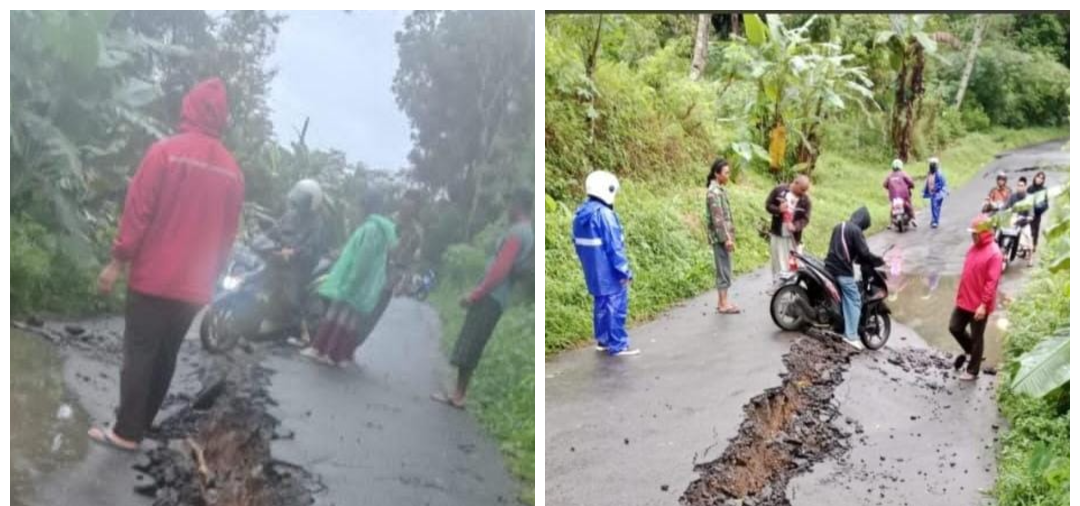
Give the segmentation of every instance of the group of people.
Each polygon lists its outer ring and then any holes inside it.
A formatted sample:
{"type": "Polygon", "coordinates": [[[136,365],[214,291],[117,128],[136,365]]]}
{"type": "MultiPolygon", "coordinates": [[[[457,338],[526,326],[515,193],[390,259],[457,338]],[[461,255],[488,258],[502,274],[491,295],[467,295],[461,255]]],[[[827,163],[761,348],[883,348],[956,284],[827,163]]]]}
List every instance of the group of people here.
{"type": "MultiPolygon", "coordinates": [[[[149,430],[169,388],[180,347],[194,318],[213,297],[216,282],[226,265],[237,236],[245,190],[244,175],[221,139],[229,111],[225,86],[222,80],[214,78],[198,83],[183,99],[179,133],[152,144],[130,182],[110,260],[98,277],[98,290],[110,294],[121,275],[128,274],[119,405],[113,427],[91,426],[87,435],[94,441],[116,449],[134,451],[149,430]]],[[[358,199],[363,220],[350,237],[318,291],[330,304],[302,355],[329,365],[347,366],[376,324],[419,253],[422,240],[418,217],[419,198],[406,195],[396,213],[390,215],[384,192],[371,187],[358,199]]],[[[451,360],[459,375],[452,393],[436,392],[431,398],[463,409],[469,380],[507,302],[512,283],[532,274],[532,192],[523,188],[508,195],[510,225],[481,282],[460,301],[469,309],[451,360]]],[[[309,276],[328,249],[320,216],[322,189],[314,180],[297,182],[286,197],[286,211],[268,233],[277,246],[271,264],[280,304],[278,319],[286,319],[300,311],[309,276]]]]}
{"type": "MultiPolygon", "coordinates": [[[[613,207],[620,183],[615,175],[605,171],[594,171],[585,180],[587,198],[576,211],[572,226],[572,238],[588,290],[593,298],[593,324],[597,350],[613,356],[626,356],[640,353],[639,349],[631,348],[625,326],[628,310],[628,294],[633,275],[626,253],[622,225],[613,207]]],[[[974,380],[979,374],[986,318],[994,310],[996,293],[1002,270],[1001,253],[995,241],[992,222],[984,213],[971,222],[972,246],[967,254],[953,314],[949,328],[965,352],[956,359],[956,370],[968,366],[961,379],[974,380]]],[[[871,226],[870,213],[864,205],[832,229],[824,267],[837,281],[841,295],[845,342],[858,349],[864,349],[858,335],[862,298],[855,274],[855,265],[881,266],[885,261],[869,249],[864,233],[871,226]]],[[[736,248],[737,236],[727,187],[731,179],[731,167],[725,159],[718,159],[711,165],[705,181],[705,221],[713,252],[717,298],[716,313],[737,314],[742,311],[727,296],[732,280],[732,255],[736,248]]],[[[801,251],[803,234],[811,219],[810,179],[798,174],[790,184],[777,184],[766,197],[764,207],[770,218],[768,237],[774,287],[784,272],[792,268],[792,254],[801,251]]],[[[999,176],[997,185],[988,199],[1011,207],[1038,191],[1033,208],[1032,235],[1036,244],[1041,216],[1048,207],[1045,189],[1045,173],[1035,175],[1033,187],[1025,191],[1026,179],[1020,178],[1016,193],[1009,192],[1004,174],[999,176]]],[[[929,201],[931,229],[940,225],[942,205],[948,193],[947,182],[939,160],[931,157],[921,196],[929,201]]],[[[904,170],[902,160],[895,160],[883,184],[890,200],[903,199],[906,213],[914,220],[914,212],[911,200],[915,182],[904,170]]]]}

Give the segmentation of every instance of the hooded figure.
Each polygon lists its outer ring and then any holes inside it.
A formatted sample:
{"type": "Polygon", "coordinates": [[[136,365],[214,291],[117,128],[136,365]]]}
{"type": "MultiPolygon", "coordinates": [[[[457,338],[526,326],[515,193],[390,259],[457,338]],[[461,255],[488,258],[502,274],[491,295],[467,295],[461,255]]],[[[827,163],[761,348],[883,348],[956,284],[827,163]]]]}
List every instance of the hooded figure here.
{"type": "Polygon", "coordinates": [[[929,160],[929,167],[922,195],[924,199],[930,199],[931,209],[931,228],[937,228],[940,221],[940,213],[942,204],[947,192],[947,184],[945,176],[940,167],[940,163],[936,157],[929,160]]]}
{"type": "Polygon", "coordinates": [[[967,362],[967,370],[959,379],[966,380],[975,380],[979,373],[983,351],[983,337],[988,318],[996,306],[996,297],[1002,272],[1002,254],[995,240],[991,221],[986,215],[979,215],[972,222],[969,231],[972,236],[973,245],[968,249],[956,297],[956,304],[950,320],[949,330],[965,352],[957,357],[954,366],[959,371],[967,362]]]}
{"type": "Polygon", "coordinates": [[[94,427],[87,434],[97,442],[125,450],[135,449],[161,406],[171,382],[180,345],[195,315],[211,298],[216,281],[230,253],[237,231],[244,194],[244,176],[220,138],[228,117],[225,84],[216,78],[199,83],[183,98],[180,133],[157,141],[148,149],[128,188],[119,227],[112,251],[112,260],[98,278],[99,291],[109,293],[125,267],[129,267],[119,408],[113,429],[94,427]]]}
{"type": "Polygon", "coordinates": [[[825,261],[825,267],[829,274],[835,277],[841,288],[846,342],[862,350],[858,334],[858,325],[861,314],[861,296],[854,275],[854,264],[873,266],[884,265],[884,260],[870,251],[863,232],[871,226],[869,211],[863,206],[854,212],[849,221],[843,222],[835,227],[832,232],[828,254],[825,261]]]}
{"type": "Polygon", "coordinates": [[[590,173],[586,181],[587,200],[577,209],[572,225],[572,236],[577,254],[581,263],[587,288],[594,299],[594,334],[598,344],[597,349],[611,355],[632,354],[638,350],[630,350],[625,324],[628,310],[628,285],[633,277],[626,254],[621,223],[613,208],[615,196],[618,190],[618,182],[614,175],[603,171],[590,173]]]}
{"type": "Polygon", "coordinates": [[[387,281],[388,255],[397,243],[396,227],[392,221],[380,214],[384,197],[378,192],[369,189],[365,194],[361,205],[367,216],[349,239],[326,279],[319,288],[319,294],[330,300],[331,305],[323,319],[312,345],[301,353],[307,356],[333,365],[344,366],[352,362],[354,353],[360,342],[360,333],[366,320],[373,317],[387,281]]]}

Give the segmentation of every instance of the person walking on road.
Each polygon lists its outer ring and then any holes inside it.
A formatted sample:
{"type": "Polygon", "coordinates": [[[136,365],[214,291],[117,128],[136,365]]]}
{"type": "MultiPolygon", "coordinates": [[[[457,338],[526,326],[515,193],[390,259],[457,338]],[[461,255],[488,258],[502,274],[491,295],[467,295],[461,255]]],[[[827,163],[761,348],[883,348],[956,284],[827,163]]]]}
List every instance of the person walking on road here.
{"type": "Polygon", "coordinates": [[[730,179],[730,168],[725,159],[718,159],[713,164],[707,177],[706,207],[709,238],[713,249],[716,274],[716,286],[718,294],[717,312],[723,314],[740,314],[740,309],[728,300],[728,291],[732,281],[732,264],[731,255],[735,248],[735,229],[726,187],[730,179]]]}
{"type": "Polygon", "coordinates": [[[1038,171],[1034,177],[1031,184],[1028,188],[1028,193],[1032,198],[1034,202],[1034,215],[1030,226],[1032,241],[1032,261],[1037,250],[1041,224],[1043,214],[1049,209],[1049,198],[1048,191],[1045,185],[1046,174],[1042,171],[1038,171]]]}
{"type": "Polygon", "coordinates": [[[940,216],[941,208],[944,199],[947,194],[947,182],[944,174],[940,167],[940,161],[936,158],[930,158],[929,163],[929,167],[923,191],[923,199],[930,199],[931,213],[931,228],[937,228],[940,222],[940,216]]]}
{"type": "Polygon", "coordinates": [[[854,276],[854,264],[864,265],[876,267],[884,265],[884,260],[870,251],[863,232],[872,225],[868,209],[864,206],[854,212],[849,220],[835,226],[832,232],[828,253],[825,260],[825,267],[829,274],[836,278],[841,290],[845,342],[859,350],[864,349],[858,334],[858,328],[861,315],[861,296],[859,287],[854,276]]]}
{"type": "Polygon", "coordinates": [[[615,175],[605,171],[596,171],[589,174],[586,179],[587,200],[577,209],[572,226],[572,234],[577,255],[581,263],[586,285],[594,300],[593,318],[594,334],[597,341],[597,351],[603,351],[613,356],[626,356],[640,354],[640,349],[631,349],[625,325],[628,311],[628,294],[633,275],[626,255],[622,227],[613,207],[619,184],[615,175]]]}
{"type": "Polygon", "coordinates": [[[1004,172],[999,172],[996,177],[996,185],[989,193],[987,199],[991,206],[1005,206],[1011,195],[1011,191],[1007,185],[1008,179],[1004,172]]]}
{"type": "Polygon", "coordinates": [[[973,243],[967,252],[959,285],[957,291],[955,307],[950,319],[949,330],[964,351],[955,358],[954,367],[958,371],[966,365],[966,371],[960,376],[960,380],[975,381],[979,375],[984,345],[984,334],[989,316],[996,307],[996,297],[1002,272],[1002,253],[994,240],[993,227],[990,219],[984,215],[979,215],[973,220],[969,229],[973,243]]]}
{"type": "Polygon", "coordinates": [[[511,225],[499,242],[494,255],[489,261],[484,277],[472,291],[462,297],[460,304],[468,309],[451,357],[451,364],[459,370],[454,393],[436,392],[431,395],[432,399],[460,409],[464,408],[467,391],[472,375],[480,360],[484,349],[506,307],[514,284],[533,278],[534,234],[532,217],[533,193],[531,189],[518,189],[509,196],[508,212],[511,225]]]}
{"type": "Polygon", "coordinates": [[[369,188],[364,193],[360,206],[366,217],[350,238],[326,279],[319,288],[319,294],[330,301],[330,306],[323,317],[311,346],[301,351],[302,355],[328,364],[344,367],[353,362],[354,353],[361,343],[359,333],[366,320],[371,319],[387,281],[388,255],[397,242],[396,228],[392,221],[381,214],[384,196],[379,189],[369,188]]]}
{"type": "Polygon", "coordinates": [[[810,180],[806,175],[798,175],[790,185],[782,184],[775,187],[769,194],[765,203],[766,211],[772,216],[769,233],[771,265],[774,287],[782,272],[788,268],[790,253],[800,248],[803,231],[809,223],[811,214],[811,201],[809,196],[810,180]]]}
{"type": "Polygon", "coordinates": [[[210,301],[216,281],[229,256],[237,231],[244,195],[244,176],[230,153],[220,140],[229,113],[224,82],[216,78],[197,83],[182,101],[180,133],[155,142],[146,153],[129,186],[110,262],[98,277],[98,291],[108,295],[123,272],[128,270],[122,369],[120,375],[120,404],[113,428],[93,427],[87,433],[92,440],[120,450],[136,450],[159,410],[169,388],[175,369],[177,356],[189,326],[202,306],[210,301]]]}
{"type": "Polygon", "coordinates": [[[904,212],[914,226],[914,212],[912,204],[912,190],[914,187],[914,183],[912,179],[903,169],[903,162],[899,159],[894,159],[891,168],[891,172],[883,182],[883,187],[888,191],[888,198],[890,203],[895,199],[899,199],[903,200],[904,212]]]}

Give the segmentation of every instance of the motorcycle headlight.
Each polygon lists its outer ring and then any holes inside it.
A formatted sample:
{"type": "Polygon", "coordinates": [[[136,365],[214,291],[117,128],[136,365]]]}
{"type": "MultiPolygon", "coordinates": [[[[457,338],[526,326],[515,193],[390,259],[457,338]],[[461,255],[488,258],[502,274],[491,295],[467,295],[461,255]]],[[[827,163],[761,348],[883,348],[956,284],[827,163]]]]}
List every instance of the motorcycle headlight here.
{"type": "Polygon", "coordinates": [[[241,277],[232,275],[228,275],[223,278],[222,285],[225,290],[230,291],[236,290],[240,286],[241,282],[241,277]]]}

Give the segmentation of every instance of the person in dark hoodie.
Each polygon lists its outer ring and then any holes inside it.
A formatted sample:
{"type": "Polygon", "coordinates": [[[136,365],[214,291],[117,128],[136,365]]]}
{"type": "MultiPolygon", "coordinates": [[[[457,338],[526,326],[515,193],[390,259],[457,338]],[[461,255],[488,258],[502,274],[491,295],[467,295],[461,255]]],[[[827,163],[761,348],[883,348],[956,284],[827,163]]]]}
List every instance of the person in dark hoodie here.
{"type": "Polygon", "coordinates": [[[844,320],[844,332],[845,342],[857,349],[863,349],[858,334],[858,324],[861,314],[861,295],[854,276],[854,264],[877,266],[884,265],[884,260],[870,251],[863,232],[872,224],[867,208],[863,206],[856,210],[849,220],[835,226],[832,232],[828,253],[825,262],[826,269],[839,283],[842,294],[842,305],[844,320]]]}
{"type": "Polygon", "coordinates": [[[135,451],[160,408],[172,380],[178,352],[189,327],[201,307],[210,301],[216,281],[230,253],[237,231],[244,194],[244,178],[232,155],[220,140],[228,118],[226,90],[222,80],[215,78],[198,83],[183,99],[180,132],[151,144],[129,185],[110,262],[98,277],[99,292],[109,294],[122,273],[128,271],[122,368],[120,374],[120,402],[113,428],[93,427],[87,432],[90,439],[115,449],[135,451]]]}
{"type": "Polygon", "coordinates": [[[291,321],[299,321],[307,285],[320,258],[325,254],[326,246],[325,231],[321,214],[323,195],[321,187],[315,180],[305,179],[295,183],[286,196],[286,211],[269,234],[281,247],[277,254],[274,269],[274,277],[278,287],[274,292],[279,299],[277,305],[281,309],[276,318],[279,324],[291,321]]]}

